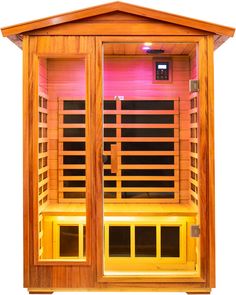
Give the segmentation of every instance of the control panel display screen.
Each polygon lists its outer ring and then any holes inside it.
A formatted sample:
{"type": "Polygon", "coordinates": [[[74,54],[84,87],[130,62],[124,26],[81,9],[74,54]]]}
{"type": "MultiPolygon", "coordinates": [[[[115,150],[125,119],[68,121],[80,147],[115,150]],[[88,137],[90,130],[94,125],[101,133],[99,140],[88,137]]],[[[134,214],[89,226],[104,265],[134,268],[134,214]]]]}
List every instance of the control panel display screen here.
{"type": "Polygon", "coordinates": [[[158,69],[167,69],[167,65],[165,64],[158,64],[158,69]]]}

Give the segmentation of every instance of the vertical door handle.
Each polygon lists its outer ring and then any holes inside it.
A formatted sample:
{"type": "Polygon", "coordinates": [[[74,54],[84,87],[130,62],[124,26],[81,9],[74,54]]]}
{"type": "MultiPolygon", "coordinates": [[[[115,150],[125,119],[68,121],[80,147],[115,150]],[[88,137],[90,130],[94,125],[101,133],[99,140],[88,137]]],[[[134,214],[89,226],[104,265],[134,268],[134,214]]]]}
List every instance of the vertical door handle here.
{"type": "Polygon", "coordinates": [[[117,144],[112,144],[111,147],[111,173],[117,173],[118,171],[118,149],[117,144]]]}

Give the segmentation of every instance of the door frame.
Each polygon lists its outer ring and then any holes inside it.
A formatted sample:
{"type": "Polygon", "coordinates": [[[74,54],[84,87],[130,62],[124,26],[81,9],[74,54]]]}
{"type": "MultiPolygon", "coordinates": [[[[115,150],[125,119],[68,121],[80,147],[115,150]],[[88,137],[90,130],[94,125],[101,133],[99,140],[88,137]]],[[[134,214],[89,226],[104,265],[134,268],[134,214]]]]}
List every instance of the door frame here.
{"type": "Polygon", "coordinates": [[[214,147],[213,103],[213,73],[212,69],[213,61],[213,36],[204,36],[108,36],[96,37],[96,116],[96,120],[94,123],[96,137],[95,174],[94,188],[96,193],[96,229],[97,269],[97,282],[117,282],[121,283],[134,282],[151,282],[186,283],[196,287],[214,287],[214,154],[211,153],[214,147]],[[185,277],[175,278],[171,277],[159,278],[155,276],[151,278],[139,277],[112,277],[104,276],[103,271],[104,264],[103,245],[104,241],[103,224],[103,165],[102,157],[103,146],[103,122],[102,118],[103,108],[103,43],[107,42],[142,42],[185,43],[195,43],[198,47],[198,51],[199,81],[200,85],[199,98],[199,154],[199,186],[200,212],[199,211],[201,232],[200,243],[200,276],[196,277],[185,277]],[[207,275],[211,272],[211,276],[207,275]]]}
{"type": "MultiPolygon", "coordinates": [[[[95,162],[93,149],[94,145],[94,130],[91,122],[95,120],[93,117],[94,111],[93,111],[95,87],[95,41],[94,37],[76,37],[71,42],[72,45],[65,50],[61,44],[64,44],[61,37],[55,36],[50,38],[45,49],[45,37],[31,37],[25,36],[23,40],[24,48],[24,90],[23,95],[24,123],[23,121],[24,151],[23,158],[24,164],[24,285],[28,287],[31,283],[30,272],[36,269],[40,271],[59,266],[68,266],[72,265],[80,268],[87,267],[91,267],[93,261],[95,261],[95,250],[92,246],[95,242],[95,236],[91,234],[95,229],[95,224],[92,223],[92,216],[94,216],[94,192],[92,191],[93,167],[95,162]],[[87,228],[86,235],[86,261],[55,261],[39,260],[38,249],[38,173],[38,96],[39,92],[38,85],[39,63],[39,58],[62,59],[78,59],[82,57],[85,61],[86,77],[86,92],[87,106],[86,110],[87,120],[87,129],[86,133],[91,137],[86,152],[87,160],[86,167],[88,171],[87,179],[86,212],[86,224],[87,228]],[[81,45],[78,51],[78,40],[81,45]]],[[[43,276],[39,273],[38,277],[39,281],[43,276]]]]}

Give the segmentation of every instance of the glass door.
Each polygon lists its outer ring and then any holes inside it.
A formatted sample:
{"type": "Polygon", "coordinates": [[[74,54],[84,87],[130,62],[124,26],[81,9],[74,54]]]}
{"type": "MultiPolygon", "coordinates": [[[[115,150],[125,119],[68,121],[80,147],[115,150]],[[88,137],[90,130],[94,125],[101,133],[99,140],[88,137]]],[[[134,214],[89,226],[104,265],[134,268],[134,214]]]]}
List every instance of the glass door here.
{"type": "MultiPolygon", "coordinates": [[[[114,276],[152,275],[161,276],[177,274],[182,275],[196,275],[197,258],[196,254],[197,240],[191,237],[191,225],[196,223],[197,209],[191,202],[189,191],[189,183],[190,155],[186,151],[190,145],[190,128],[181,126],[181,117],[185,122],[190,122],[190,108],[188,88],[189,58],[188,54],[177,58],[175,52],[183,52],[183,45],[159,43],[148,45],[162,53],[168,50],[168,55],[148,54],[144,43],[105,43],[103,47],[104,51],[103,62],[103,145],[103,216],[104,238],[104,274],[114,276]]],[[[185,45],[189,52],[195,49],[193,44],[185,45]]]]}

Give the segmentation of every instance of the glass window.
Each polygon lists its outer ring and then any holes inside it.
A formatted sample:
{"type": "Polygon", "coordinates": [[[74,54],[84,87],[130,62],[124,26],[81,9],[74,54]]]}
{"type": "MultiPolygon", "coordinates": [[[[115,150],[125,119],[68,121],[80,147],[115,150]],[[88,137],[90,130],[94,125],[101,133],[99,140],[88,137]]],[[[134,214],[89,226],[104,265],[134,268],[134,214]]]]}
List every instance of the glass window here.
{"type": "Polygon", "coordinates": [[[154,226],[136,226],[135,229],[135,256],[138,257],[155,257],[156,255],[156,227],[154,226]]]}
{"type": "Polygon", "coordinates": [[[130,227],[128,226],[110,226],[109,229],[109,256],[112,257],[129,257],[130,255],[130,227]]]}
{"type": "Polygon", "coordinates": [[[180,255],[180,243],[179,234],[180,236],[179,230],[179,226],[162,226],[161,229],[161,257],[179,257],[180,255]]]}
{"type": "Polygon", "coordinates": [[[69,257],[78,256],[79,254],[79,238],[78,240],[79,234],[79,227],[77,226],[60,226],[60,249],[59,254],[60,252],[60,257],[69,257]]]}

